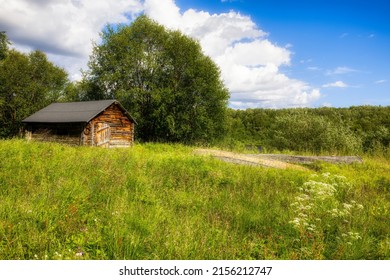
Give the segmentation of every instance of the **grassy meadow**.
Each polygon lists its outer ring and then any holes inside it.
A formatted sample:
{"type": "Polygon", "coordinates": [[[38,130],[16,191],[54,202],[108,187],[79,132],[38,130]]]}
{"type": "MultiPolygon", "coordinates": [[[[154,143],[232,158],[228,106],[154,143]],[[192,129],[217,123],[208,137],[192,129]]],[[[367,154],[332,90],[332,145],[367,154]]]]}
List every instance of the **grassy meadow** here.
{"type": "Polygon", "coordinates": [[[131,149],[108,149],[84,147],[71,147],[50,143],[28,143],[23,140],[2,140],[0,144],[0,259],[237,259],[390,259],[390,160],[379,157],[364,157],[364,164],[336,165],[317,163],[309,167],[308,171],[275,169],[229,164],[210,157],[194,155],[192,147],[166,144],[137,144],[131,149]]]}

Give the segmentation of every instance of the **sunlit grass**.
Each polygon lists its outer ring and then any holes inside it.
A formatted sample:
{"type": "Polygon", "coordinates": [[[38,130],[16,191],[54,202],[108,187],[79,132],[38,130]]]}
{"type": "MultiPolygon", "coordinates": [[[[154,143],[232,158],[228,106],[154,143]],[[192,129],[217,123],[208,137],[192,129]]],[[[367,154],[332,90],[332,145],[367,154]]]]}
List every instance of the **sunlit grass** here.
{"type": "MultiPolygon", "coordinates": [[[[129,149],[105,149],[85,147],[71,147],[47,143],[30,143],[20,140],[0,141],[0,259],[353,259],[390,259],[389,222],[390,163],[382,158],[365,158],[365,164],[342,165],[316,164],[310,172],[235,165],[204,157],[194,155],[191,147],[179,145],[153,144],[138,144],[129,149]],[[323,223],[316,224],[316,231],[314,235],[309,230],[299,231],[292,222],[297,216],[295,202],[302,193],[303,186],[316,174],[320,177],[325,173],[344,177],[349,187],[327,202],[329,207],[318,207],[312,214],[313,222],[317,218],[323,218],[323,223]],[[364,207],[358,211],[350,211],[347,222],[339,217],[333,219],[331,212],[336,203],[339,209],[352,202],[364,207]]],[[[320,203],[315,198],[311,203],[320,203]]]]}

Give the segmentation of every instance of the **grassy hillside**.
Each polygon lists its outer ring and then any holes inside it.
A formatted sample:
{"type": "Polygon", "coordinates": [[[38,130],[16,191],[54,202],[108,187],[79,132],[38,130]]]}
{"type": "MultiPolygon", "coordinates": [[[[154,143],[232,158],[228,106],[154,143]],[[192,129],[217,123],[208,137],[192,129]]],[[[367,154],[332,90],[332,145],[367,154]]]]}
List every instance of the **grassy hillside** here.
{"type": "Polygon", "coordinates": [[[0,259],[390,259],[390,235],[388,223],[390,216],[390,161],[378,158],[365,158],[365,164],[343,165],[315,164],[310,171],[280,170],[229,164],[211,158],[193,155],[192,148],[178,145],[149,144],[137,145],[130,149],[117,149],[113,150],[84,147],[70,147],[46,143],[30,143],[20,140],[0,141],[0,259]]]}

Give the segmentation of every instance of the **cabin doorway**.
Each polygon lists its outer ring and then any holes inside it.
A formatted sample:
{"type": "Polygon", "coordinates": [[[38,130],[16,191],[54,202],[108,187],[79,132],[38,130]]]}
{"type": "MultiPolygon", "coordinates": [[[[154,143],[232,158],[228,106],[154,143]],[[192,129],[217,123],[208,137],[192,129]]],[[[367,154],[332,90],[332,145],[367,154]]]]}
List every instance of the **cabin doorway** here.
{"type": "Polygon", "coordinates": [[[105,147],[109,147],[110,143],[111,135],[111,129],[109,125],[110,124],[100,122],[95,124],[96,145],[96,146],[105,147]]]}

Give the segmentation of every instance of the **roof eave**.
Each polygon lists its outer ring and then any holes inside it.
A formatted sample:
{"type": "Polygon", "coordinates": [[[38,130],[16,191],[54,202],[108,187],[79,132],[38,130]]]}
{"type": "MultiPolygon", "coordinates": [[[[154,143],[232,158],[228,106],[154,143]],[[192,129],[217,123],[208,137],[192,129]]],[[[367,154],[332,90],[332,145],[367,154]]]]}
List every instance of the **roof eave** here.
{"type": "Polygon", "coordinates": [[[119,101],[115,100],[114,103],[119,106],[125,115],[127,115],[127,117],[133,121],[137,126],[138,124],[135,119],[135,118],[131,116],[129,112],[121,105],[119,101]]]}
{"type": "Polygon", "coordinates": [[[69,123],[89,123],[86,121],[28,121],[22,120],[21,122],[25,124],[39,123],[43,124],[47,124],[51,123],[49,124],[64,123],[62,124],[69,123]]]}

